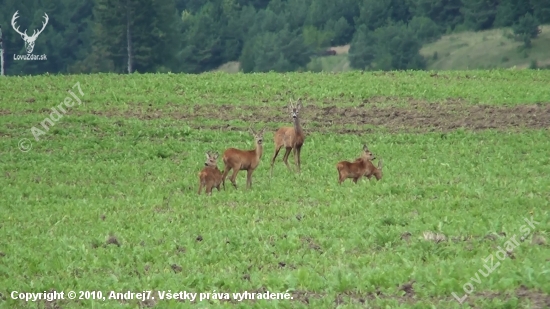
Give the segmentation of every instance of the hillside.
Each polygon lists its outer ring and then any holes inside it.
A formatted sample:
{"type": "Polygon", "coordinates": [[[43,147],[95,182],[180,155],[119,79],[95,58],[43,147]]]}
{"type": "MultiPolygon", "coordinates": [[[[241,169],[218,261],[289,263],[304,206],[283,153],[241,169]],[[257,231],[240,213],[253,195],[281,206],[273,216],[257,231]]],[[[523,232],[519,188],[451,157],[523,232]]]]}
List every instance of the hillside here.
{"type": "MultiPolygon", "coordinates": [[[[537,61],[539,67],[550,65],[550,25],[544,25],[540,36],[533,40],[531,49],[525,50],[521,48],[522,43],[511,38],[511,29],[503,28],[477,32],[469,31],[447,35],[433,43],[427,44],[419,52],[428,59],[428,70],[453,70],[499,68],[528,68],[533,61],[537,61]]],[[[307,66],[309,71],[323,71],[338,72],[351,70],[347,56],[349,45],[329,48],[336,51],[337,55],[314,58],[307,66]]],[[[216,70],[232,73],[239,72],[239,62],[231,62],[221,66],[216,70]]]]}
{"type": "Polygon", "coordinates": [[[521,47],[523,43],[511,39],[511,30],[507,29],[497,29],[479,32],[466,32],[448,35],[433,43],[425,45],[421,50],[421,54],[429,58],[429,69],[438,70],[477,69],[502,67],[507,68],[515,66],[519,68],[527,68],[533,60],[537,61],[539,66],[550,65],[550,26],[547,25],[542,27],[542,32],[539,37],[533,40],[532,48],[524,51],[521,47]],[[436,59],[434,59],[434,53],[438,53],[436,59]]]}

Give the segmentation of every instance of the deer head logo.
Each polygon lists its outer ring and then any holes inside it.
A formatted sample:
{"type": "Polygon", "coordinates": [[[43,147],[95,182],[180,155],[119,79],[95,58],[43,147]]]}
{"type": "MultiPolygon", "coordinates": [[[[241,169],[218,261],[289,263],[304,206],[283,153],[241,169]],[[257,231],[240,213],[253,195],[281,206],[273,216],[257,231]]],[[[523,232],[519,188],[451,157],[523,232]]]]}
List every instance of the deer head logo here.
{"type": "Polygon", "coordinates": [[[43,22],[43,24],[42,29],[41,29],[37,32],[33,29],[33,34],[29,37],[26,32],[27,28],[23,33],[19,31],[19,27],[18,25],[16,29],[16,19],[20,17],[18,15],[17,17],[18,11],[16,11],[13,16],[11,22],[11,24],[13,28],[16,32],[20,34],[25,43],[25,47],[28,54],[31,54],[33,50],[35,45],[35,41],[39,35],[44,29],[47,24],[49,19],[48,14],[44,13],[45,22],[43,22]]]}

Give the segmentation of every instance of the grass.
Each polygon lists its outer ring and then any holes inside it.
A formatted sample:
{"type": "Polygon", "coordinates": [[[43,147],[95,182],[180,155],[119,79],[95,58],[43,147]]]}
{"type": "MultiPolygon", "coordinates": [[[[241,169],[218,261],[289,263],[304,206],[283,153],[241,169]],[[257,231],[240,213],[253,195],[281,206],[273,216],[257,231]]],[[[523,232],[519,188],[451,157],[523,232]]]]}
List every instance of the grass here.
{"type": "Polygon", "coordinates": [[[550,77],[550,71],[489,71],[441,72],[438,79],[429,72],[348,73],[339,75],[306,73],[231,75],[222,73],[195,75],[158,74],[7,77],[0,84],[1,140],[0,156],[2,197],[0,220],[3,240],[0,244],[0,308],[36,308],[37,304],[10,299],[10,292],[77,291],[127,292],[154,291],[155,300],[63,300],[56,304],[62,308],[135,308],[140,305],[168,308],[338,308],[542,308],[550,291],[549,247],[550,131],[533,129],[436,132],[421,134],[384,131],[361,135],[311,131],[302,150],[302,174],[290,173],[278,157],[273,178],[269,177],[273,130],[266,132],[263,158],[253,177],[252,191],[245,190],[246,171],[238,173],[236,190],[227,180],[225,191],[214,191],[212,196],[198,195],[198,175],[209,149],[222,153],[225,148],[253,149],[253,137],[245,131],[248,125],[273,128],[291,123],[284,106],[290,97],[304,97],[303,119],[306,123],[307,110],[329,105],[356,108],[358,102],[370,98],[393,98],[402,106],[409,98],[440,103],[450,98],[460,99],[469,105],[514,106],[537,103],[548,104],[550,95],[546,82],[550,77]],[[384,163],[384,179],[337,185],[336,162],[357,158],[364,142],[384,163]],[[213,299],[193,303],[158,299],[158,291],[207,293],[269,292],[292,294],[293,300],[247,300],[230,302],[213,299]],[[67,108],[67,113],[36,141],[30,132],[61,102],[77,81],[84,95],[72,88],[83,104],[67,108]],[[526,236],[506,259],[498,260],[496,253],[513,236],[526,236]],[[196,120],[184,117],[203,105],[213,106],[210,117],[196,120]],[[485,260],[491,254],[501,264],[485,278],[485,260]],[[469,281],[474,289],[462,305],[451,294],[462,297],[469,281]],[[447,241],[435,242],[424,236],[427,231],[445,235],[447,241]],[[33,148],[24,153],[17,148],[22,137],[29,140],[33,148]],[[280,110],[273,115],[255,114],[256,108],[280,110]],[[540,222],[526,233],[525,217],[540,222]],[[232,125],[236,130],[219,129],[214,126],[232,125]],[[406,287],[414,279],[413,289],[406,287]]]}

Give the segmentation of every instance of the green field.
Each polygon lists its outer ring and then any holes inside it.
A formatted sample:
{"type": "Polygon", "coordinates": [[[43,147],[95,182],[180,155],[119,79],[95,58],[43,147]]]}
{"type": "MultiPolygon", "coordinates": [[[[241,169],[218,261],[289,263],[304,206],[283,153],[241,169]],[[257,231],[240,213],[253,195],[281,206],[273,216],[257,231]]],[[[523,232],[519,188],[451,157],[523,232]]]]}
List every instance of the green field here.
{"type": "Polygon", "coordinates": [[[160,74],[0,77],[1,152],[0,273],[0,308],[17,308],[221,308],[548,308],[550,304],[550,157],[550,71],[518,70],[436,72],[237,74],[213,73],[198,75],[160,74]],[[236,190],[227,179],[225,191],[214,190],[212,196],[197,195],[199,171],[203,168],[206,150],[221,152],[230,147],[254,149],[248,127],[265,128],[263,158],[252,179],[252,190],[246,190],[246,171],[239,172],[236,190]],[[272,179],[269,175],[275,129],[292,123],[286,108],[289,99],[302,98],[301,120],[307,135],[302,152],[302,173],[288,172],[279,153],[272,179]],[[110,291],[127,292],[153,291],[154,300],[62,300],[51,303],[12,300],[12,291],[35,293],[50,291],[100,291],[107,299],[110,291]],[[336,162],[358,158],[364,143],[385,163],[383,180],[337,183],[336,162]],[[289,293],[289,300],[216,300],[214,294],[206,301],[159,300],[159,291],[206,293],[264,292],[289,293]],[[73,105],[46,131],[40,123],[67,97],[70,89],[81,102],[73,105]],[[30,129],[34,127],[45,132],[36,139],[30,129]],[[524,219],[537,221],[530,226],[524,219]]]}

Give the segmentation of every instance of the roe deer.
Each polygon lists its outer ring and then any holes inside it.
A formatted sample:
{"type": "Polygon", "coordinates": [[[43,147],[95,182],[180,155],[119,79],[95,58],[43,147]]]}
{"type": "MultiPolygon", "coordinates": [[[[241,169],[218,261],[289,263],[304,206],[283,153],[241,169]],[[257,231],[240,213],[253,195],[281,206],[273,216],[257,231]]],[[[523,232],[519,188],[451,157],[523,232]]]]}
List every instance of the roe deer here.
{"type": "Polygon", "coordinates": [[[274,137],[275,151],[271,163],[270,175],[273,176],[273,167],[276,157],[283,146],[285,147],[286,151],[283,157],[283,161],[289,170],[292,171],[288,163],[288,158],[292,149],[294,153],[295,164],[297,167],[298,173],[300,173],[300,152],[305,139],[305,135],[299,121],[299,112],[302,106],[300,98],[296,104],[292,104],[292,99],[289,104],[288,109],[293,120],[293,127],[282,127],[277,130],[274,137]]]}
{"type": "Polygon", "coordinates": [[[382,171],[383,165],[383,160],[379,159],[378,163],[378,167],[375,167],[373,163],[369,160],[368,162],[367,160],[367,169],[364,175],[366,177],[370,180],[373,176],[375,177],[377,181],[381,179],[383,175],[382,171]]]}
{"type": "Polygon", "coordinates": [[[360,177],[365,176],[369,169],[372,164],[370,161],[375,159],[375,156],[368,149],[367,145],[363,145],[363,151],[361,157],[357,159],[353,162],[343,161],[337,163],[336,167],[338,171],[339,176],[338,180],[340,184],[348,178],[352,178],[354,183],[357,183],[357,181],[360,177]]]}
{"type": "Polygon", "coordinates": [[[198,194],[200,195],[202,187],[204,187],[206,192],[204,193],[211,195],[212,189],[217,188],[220,192],[220,187],[222,180],[222,172],[218,169],[217,164],[218,153],[213,153],[209,150],[206,154],[205,166],[201,172],[199,172],[199,187],[198,194]]]}
{"type": "Polygon", "coordinates": [[[236,181],[235,181],[237,174],[240,170],[247,170],[247,189],[251,188],[252,183],[251,178],[253,172],[259,165],[263,152],[263,135],[265,128],[258,133],[254,132],[251,127],[249,129],[250,133],[254,136],[256,147],[254,150],[243,150],[232,148],[226,150],[223,155],[223,161],[225,165],[225,169],[222,178],[222,182],[225,190],[225,179],[230,170],[233,169],[233,173],[230,180],[235,188],[237,188],[236,181]]]}

